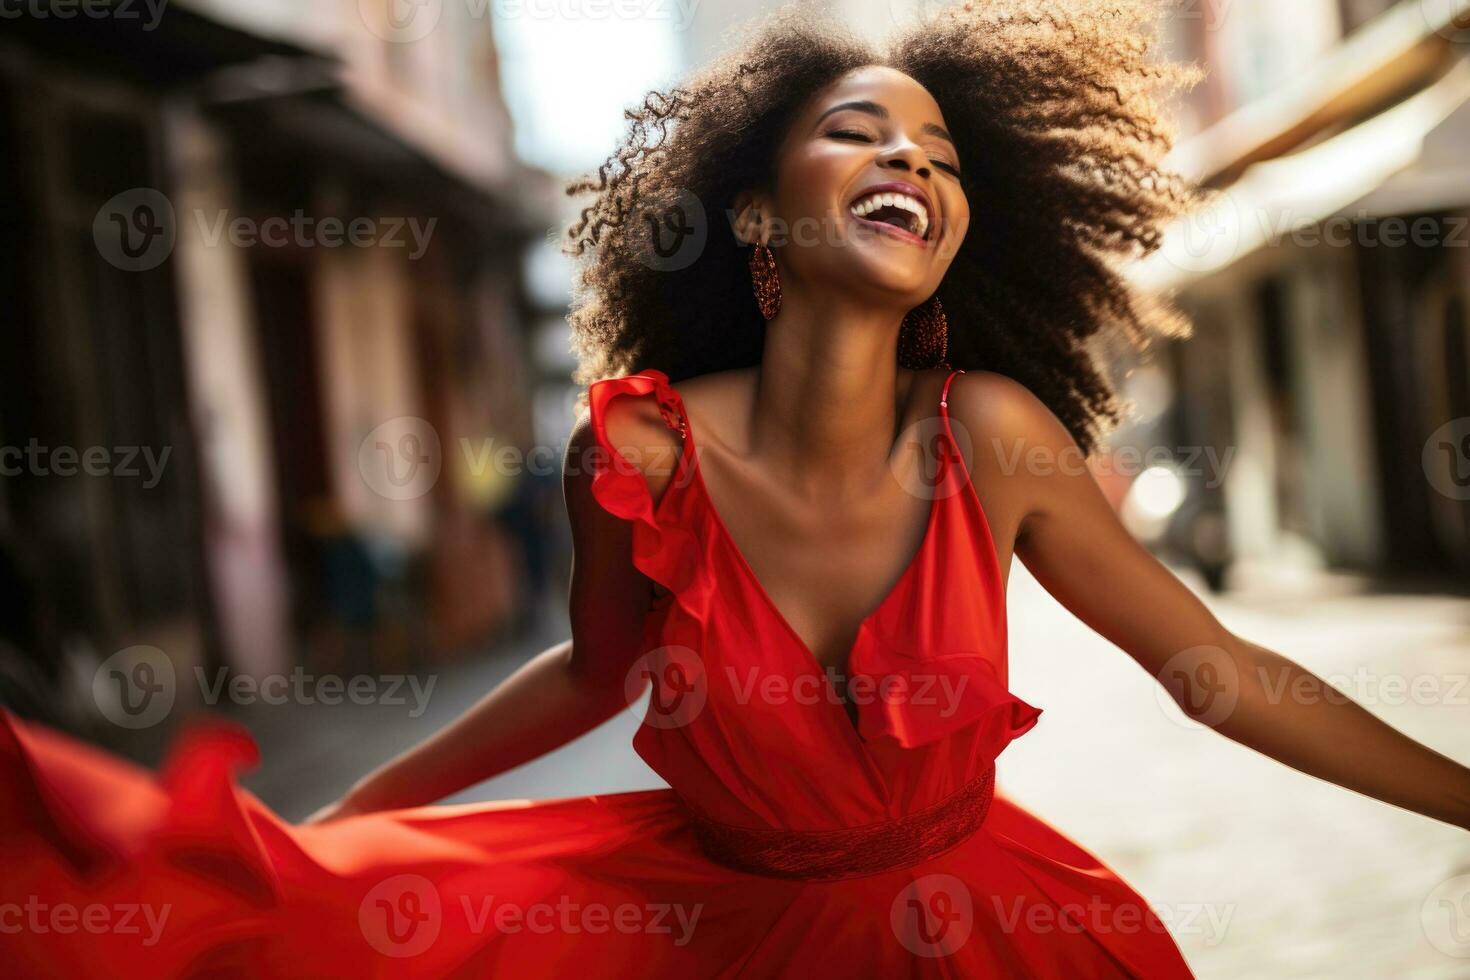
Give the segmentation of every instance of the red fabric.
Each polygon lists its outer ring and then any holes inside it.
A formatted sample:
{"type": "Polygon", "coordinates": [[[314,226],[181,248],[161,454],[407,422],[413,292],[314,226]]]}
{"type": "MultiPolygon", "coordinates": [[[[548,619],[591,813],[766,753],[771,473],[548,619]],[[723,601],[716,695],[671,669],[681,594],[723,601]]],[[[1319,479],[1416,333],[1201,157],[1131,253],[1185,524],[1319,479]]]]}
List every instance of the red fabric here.
{"type": "Polygon", "coordinates": [[[178,742],[161,778],[63,735],[0,712],[0,816],[5,872],[0,882],[0,945],[13,974],[27,976],[387,976],[810,977],[837,970],[853,977],[1190,977],[1176,946],[1146,902],[1101,862],[997,791],[977,831],[909,866],[834,880],[795,879],[740,871],[703,853],[695,824],[714,820],[768,842],[772,831],[825,832],[911,824],[983,775],[1009,742],[1034,727],[1041,712],[1008,692],[1004,585],[984,510],[961,465],[942,404],[939,467],[926,538],[907,571],[860,628],[848,659],[857,724],[830,692],[820,666],[765,593],[720,520],[704,486],[682,402],[662,371],[649,370],[591,386],[591,421],[606,454],[595,463],[594,495],[608,511],[634,522],[634,564],[669,591],[645,623],[652,705],[633,747],[672,788],[576,798],[416,808],[356,817],[317,827],[290,826],[234,781],[233,770],[255,762],[251,739],[231,723],[198,726],[178,742]],[[615,454],[604,429],[607,405],[620,396],[654,397],[669,425],[684,432],[683,468],[656,504],[641,473],[615,454]],[[116,925],[131,905],[135,930],[78,928],[87,906],[101,906],[116,925]],[[168,916],[153,934],[144,914],[168,916]]]}

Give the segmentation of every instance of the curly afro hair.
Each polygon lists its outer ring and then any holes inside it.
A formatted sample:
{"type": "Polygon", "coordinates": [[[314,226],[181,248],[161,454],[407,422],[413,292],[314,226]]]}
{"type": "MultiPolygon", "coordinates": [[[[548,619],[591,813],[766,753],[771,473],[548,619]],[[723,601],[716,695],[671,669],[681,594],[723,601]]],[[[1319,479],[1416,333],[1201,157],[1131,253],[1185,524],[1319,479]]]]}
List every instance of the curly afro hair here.
{"type": "Polygon", "coordinates": [[[740,190],[772,186],[778,146],[792,118],[822,89],[856,67],[885,64],[913,77],[935,97],[965,165],[963,183],[973,213],[970,229],[938,291],[950,323],[949,359],[953,367],[996,371],[1026,386],[1056,414],[1087,454],[1121,414],[1102,362],[1118,345],[1143,350],[1154,336],[1188,336],[1189,322],[1168,299],[1141,294],[1120,275],[1119,265],[1158,249],[1166,223],[1197,205],[1200,190],[1159,165],[1175,138],[1161,96],[1199,81],[1200,68],[1156,57],[1164,3],[1154,0],[1059,4],[1045,0],[989,0],[950,7],[897,37],[883,52],[792,9],[757,24],[747,42],[680,87],[650,93],[628,115],[629,134],[598,171],[568,185],[568,195],[596,195],[567,231],[564,252],[582,259],[570,321],[579,384],[654,367],[678,379],[760,363],[765,326],[752,293],[746,250],[722,218],[740,190]],[[666,229],[703,223],[705,236],[673,254],[660,253],[666,229]]]}

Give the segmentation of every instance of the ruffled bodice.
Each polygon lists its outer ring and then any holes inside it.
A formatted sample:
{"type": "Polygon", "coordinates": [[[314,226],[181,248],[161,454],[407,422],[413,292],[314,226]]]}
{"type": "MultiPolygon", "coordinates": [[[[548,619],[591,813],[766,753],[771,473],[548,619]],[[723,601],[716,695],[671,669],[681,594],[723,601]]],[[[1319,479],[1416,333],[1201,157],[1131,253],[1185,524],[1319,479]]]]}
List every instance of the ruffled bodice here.
{"type": "Polygon", "coordinates": [[[960,456],[943,398],[933,430],[937,448],[928,527],[918,552],[889,593],[861,624],[847,660],[847,691],[857,713],[856,728],[820,664],[765,593],[718,514],[699,468],[695,439],[682,398],[663,372],[652,370],[596,382],[589,389],[590,422],[601,451],[593,461],[593,494],[606,510],[633,523],[633,563],[667,592],[648,616],[638,674],[652,680],[650,708],[633,742],[636,750],[695,810],[728,823],[812,830],[899,817],[947,797],[982,772],[1012,739],[1032,728],[1041,712],[1008,692],[1004,582],[987,519],[960,456]],[[656,502],[646,478],[608,439],[605,416],[611,401],[622,396],[653,399],[680,440],[679,464],[656,502]]]}

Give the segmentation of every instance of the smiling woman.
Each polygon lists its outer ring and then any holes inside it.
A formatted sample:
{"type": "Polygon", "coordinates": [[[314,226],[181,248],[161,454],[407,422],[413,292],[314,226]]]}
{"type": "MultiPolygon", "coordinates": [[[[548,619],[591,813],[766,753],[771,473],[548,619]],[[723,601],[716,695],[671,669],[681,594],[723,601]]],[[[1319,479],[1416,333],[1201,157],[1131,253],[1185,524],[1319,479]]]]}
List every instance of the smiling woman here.
{"type": "Polygon", "coordinates": [[[150,948],[113,933],[73,937],[37,928],[6,949],[29,972],[74,973],[104,962],[112,972],[468,976],[750,977],[846,976],[1181,978],[1191,973],[1157,911],[1103,862],[996,790],[996,759],[1042,715],[1009,689],[1007,577],[1016,556],[1072,611],[1151,672],[1194,717],[1288,765],[1440,819],[1470,826],[1470,774],[1348,704],[1278,705],[1254,678],[1312,679],[1296,666],[1233,635],[1123,528],[1085,469],[1055,463],[1081,455],[1114,409],[1086,343],[1177,323],[1124,287],[1114,262],[1158,247],[1161,227],[1193,194],[1156,165],[1170,143],[1153,96],[1190,73],[1151,59],[1161,4],[1121,1],[1062,18],[1052,4],[996,1],[952,8],[881,53],[783,15],[728,61],[633,111],[629,139],[585,189],[597,196],[570,231],[572,251],[590,254],[574,319],[589,410],[571,434],[563,478],[575,552],[570,593],[571,641],[546,650],[445,730],[373,773],[302,827],[289,826],[231,779],[252,746],[223,732],[185,742],[160,781],[39,727],[0,714],[0,807],[8,890],[59,907],[151,900],[174,913],[150,948]],[[669,788],[548,801],[425,805],[560,747],[649,694],[633,747],[669,788]],[[1042,466],[1011,467],[983,450],[981,436],[1018,445],[1042,466]],[[698,236],[695,206],[730,217],[698,236]]]}
{"type": "Polygon", "coordinates": [[[851,295],[867,282],[917,295],[905,310],[937,295],[949,323],[948,361],[956,367],[982,367],[1021,381],[1061,419],[1085,451],[1119,415],[1114,395],[1093,361],[1090,345],[1183,334],[1189,325],[1171,306],[1130,290],[1115,267],[1158,247],[1165,224],[1199,200],[1195,187],[1160,166],[1174,135],[1163,97],[1198,80],[1195,67],[1159,60],[1152,37],[1167,4],[1130,0],[1097,12],[1036,2],[965,3],[949,9],[879,51],[793,12],[778,13],[743,47],[681,87],[651,94],[632,111],[628,139],[594,176],[567,189],[597,194],[567,237],[570,252],[587,257],[581,301],[571,317],[584,382],[656,366],[676,381],[761,362],[768,327],[753,299],[744,254],[757,236],[773,249],[787,295],[823,269],[851,295]],[[687,245],[678,263],[651,260],[661,245],[648,237],[697,202],[712,229],[687,245]],[[863,238],[855,224],[867,226],[867,239],[913,244],[899,230],[924,238],[936,254],[902,259],[868,247],[850,250],[859,258],[801,244],[840,244],[863,238]],[[869,158],[884,151],[912,156],[911,168],[866,169],[869,158]],[[767,217],[766,230],[753,238],[743,216],[748,208],[767,217]],[[858,197],[894,183],[878,207],[858,197]],[[927,220],[932,230],[918,235],[916,218],[927,220]]]}

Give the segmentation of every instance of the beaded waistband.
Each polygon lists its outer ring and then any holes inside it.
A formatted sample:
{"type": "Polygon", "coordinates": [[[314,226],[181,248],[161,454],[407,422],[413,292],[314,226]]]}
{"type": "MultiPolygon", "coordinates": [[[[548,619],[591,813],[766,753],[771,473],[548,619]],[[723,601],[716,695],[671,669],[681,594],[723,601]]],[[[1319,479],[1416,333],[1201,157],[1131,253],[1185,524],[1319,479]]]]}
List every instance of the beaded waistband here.
{"type": "Polygon", "coordinates": [[[695,812],[692,825],[702,850],[713,860],[737,870],[774,877],[813,880],[828,880],[864,876],[917,864],[950,849],[968,838],[983,824],[993,799],[995,770],[993,765],[953,794],[922,809],[892,820],[850,828],[814,831],[796,831],[777,828],[750,828],[721,823],[695,812]]]}

